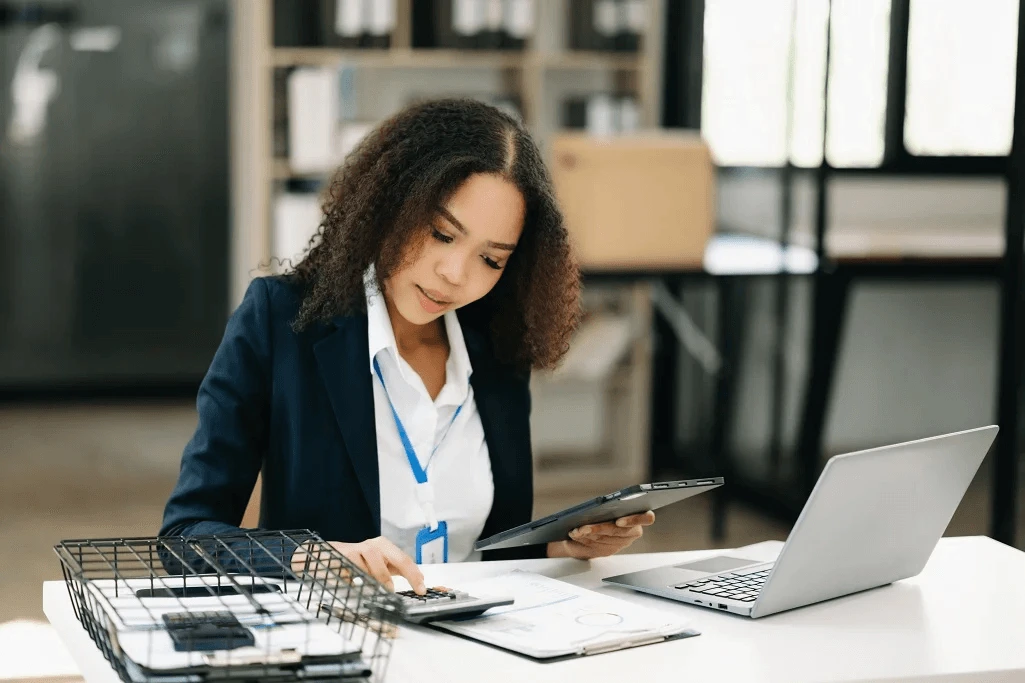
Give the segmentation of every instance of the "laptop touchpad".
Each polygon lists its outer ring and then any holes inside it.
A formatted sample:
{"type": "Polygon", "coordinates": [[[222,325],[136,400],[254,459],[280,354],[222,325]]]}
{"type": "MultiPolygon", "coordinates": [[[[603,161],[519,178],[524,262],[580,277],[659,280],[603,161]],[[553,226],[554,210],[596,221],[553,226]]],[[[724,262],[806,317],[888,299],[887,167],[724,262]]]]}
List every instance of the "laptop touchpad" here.
{"type": "Polygon", "coordinates": [[[759,562],[748,559],[725,556],[715,556],[684,564],[675,565],[676,568],[691,571],[703,573],[717,573],[752,565],[759,564],[759,562]]]}

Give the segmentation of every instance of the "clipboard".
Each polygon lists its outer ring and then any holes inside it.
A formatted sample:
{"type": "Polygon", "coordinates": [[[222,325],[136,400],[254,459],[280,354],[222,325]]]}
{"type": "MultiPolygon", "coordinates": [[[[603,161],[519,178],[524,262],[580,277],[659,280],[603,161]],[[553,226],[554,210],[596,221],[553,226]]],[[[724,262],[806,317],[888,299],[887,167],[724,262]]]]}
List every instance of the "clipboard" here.
{"type": "Polygon", "coordinates": [[[697,636],[699,632],[682,618],[530,572],[514,570],[502,575],[464,584],[462,588],[478,595],[501,592],[516,597],[513,605],[492,609],[478,617],[432,622],[431,627],[542,663],[550,663],[697,636]]]}
{"type": "Polygon", "coordinates": [[[498,645],[464,634],[445,629],[438,624],[442,622],[431,622],[427,627],[470,641],[495,649],[503,651],[541,664],[562,662],[588,656],[603,654],[634,647],[639,647],[672,641],[697,636],[701,632],[689,631],[656,639],[628,643],[621,646],[608,648],[580,654],[575,653],[542,658],[527,654],[508,647],[498,645]]]}

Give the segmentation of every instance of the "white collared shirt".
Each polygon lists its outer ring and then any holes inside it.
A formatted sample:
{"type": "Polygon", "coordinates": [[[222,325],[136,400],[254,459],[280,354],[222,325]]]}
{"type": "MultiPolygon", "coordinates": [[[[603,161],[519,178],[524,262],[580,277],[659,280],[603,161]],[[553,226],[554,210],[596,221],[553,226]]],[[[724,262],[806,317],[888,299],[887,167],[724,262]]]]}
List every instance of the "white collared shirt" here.
{"type": "Polygon", "coordinates": [[[494,489],[488,449],[469,380],[472,369],[457,316],[452,310],[443,315],[450,349],[446,365],[445,384],[435,400],[431,399],[421,378],[399,354],[383,295],[375,286],[372,269],[366,279],[369,355],[369,370],[372,374],[379,470],[382,535],[415,559],[415,536],[429,522],[416,494],[417,483],[398,434],[389,399],[394,406],[433,491],[434,507],[438,520],[447,522],[449,542],[449,562],[479,560],[481,553],[472,549],[479,538],[492,506],[494,489]],[[373,368],[375,357],[387,388],[387,395],[373,368]],[[453,423],[453,417],[459,406],[463,407],[453,423]]]}

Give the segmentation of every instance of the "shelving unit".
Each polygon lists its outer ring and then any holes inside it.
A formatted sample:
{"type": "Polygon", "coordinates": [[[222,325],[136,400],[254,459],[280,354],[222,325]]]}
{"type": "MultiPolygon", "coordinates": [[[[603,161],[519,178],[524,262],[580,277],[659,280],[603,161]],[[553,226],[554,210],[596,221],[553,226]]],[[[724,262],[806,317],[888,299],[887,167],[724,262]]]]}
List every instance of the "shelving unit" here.
{"type": "Polygon", "coordinates": [[[648,25],[638,53],[609,53],[565,50],[567,0],[541,0],[536,3],[535,31],[523,50],[455,50],[412,47],[412,0],[397,0],[397,22],[389,49],[290,48],[273,46],[272,0],[233,0],[233,75],[232,102],[234,218],[231,304],[237,306],[252,276],[266,273],[259,267],[271,257],[271,205],[277,183],[293,179],[317,179],[321,174],[295,174],[284,159],[274,158],[272,145],[273,69],[306,66],[346,66],[362,69],[411,70],[413,80],[424,71],[476,70],[497,72],[506,93],[519,97],[525,121],[543,148],[552,134],[558,130],[557,107],[546,106],[554,93],[580,84],[584,79],[606,78],[608,89],[634,92],[639,106],[641,128],[658,126],[660,113],[665,0],[649,0],[648,25]]]}
{"type": "Polygon", "coordinates": [[[562,69],[579,70],[587,69],[637,71],[644,67],[640,55],[591,52],[575,52],[559,54],[543,54],[527,51],[497,50],[493,51],[419,48],[396,48],[385,49],[273,48],[271,65],[277,67],[302,66],[332,66],[343,63],[362,68],[387,68],[436,69],[456,68],[509,69],[523,69],[530,68],[556,70],[562,69]]]}
{"type": "MultiPolygon", "coordinates": [[[[411,94],[429,94],[421,84],[431,74],[453,74],[454,78],[471,71],[490,75],[503,94],[516,96],[525,122],[544,152],[551,135],[560,129],[560,101],[565,96],[598,91],[631,92],[636,99],[641,129],[660,125],[666,0],[647,0],[648,19],[638,52],[571,51],[566,48],[569,0],[536,0],[533,33],[522,50],[456,50],[412,47],[413,0],[396,0],[396,23],[388,49],[291,48],[273,46],[273,0],[233,0],[232,164],[233,210],[231,284],[231,307],[237,306],[252,278],[270,273],[274,196],[291,180],[321,181],[325,174],[297,174],[286,159],[273,156],[274,70],[295,67],[350,67],[360,71],[382,70],[387,89],[405,78],[411,94]]],[[[580,458],[548,468],[539,458],[538,493],[580,486],[582,474],[586,486],[602,488],[635,483],[648,468],[651,364],[651,307],[646,285],[633,285],[620,291],[642,331],[612,381],[623,428],[590,460],[580,458]]],[[[556,382],[550,378],[537,378],[536,390],[543,393],[556,382]]],[[[246,517],[252,522],[254,509],[246,517]]]]}
{"type": "Polygon", "coordinates": [[[590,409],[597,387],[604,401],[604,410],[595,415],[600,421],[601,445],[590,452],[565,453],[555,444],[545,442],[544,435],[534,435],[534,480],[536,495],[575,493],[583,496],[609,491],[648,480],[653,341],[651,336],[653,308],[648,284],[634,281],[628,284],[607,284],[589,287],[584,293],[586,311],[610,311],[629,318],[635,334],[622,361],[603,383],[560,378],[536,373],[532,379],[533,429],[546,426],[538,420],[556,424],[550,429],[559,433],[573,433],[589,423],[588,419],[556,410],[552,415],[543,415],[553,396],[591,394],[574,412],[590,409]]]}

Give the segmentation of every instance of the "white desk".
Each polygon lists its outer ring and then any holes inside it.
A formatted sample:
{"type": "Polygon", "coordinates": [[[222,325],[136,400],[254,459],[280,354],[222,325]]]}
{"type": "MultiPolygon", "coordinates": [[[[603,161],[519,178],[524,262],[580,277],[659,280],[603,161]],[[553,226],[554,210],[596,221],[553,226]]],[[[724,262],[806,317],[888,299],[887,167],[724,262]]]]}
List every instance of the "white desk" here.
{"type": "MultiPolygon", "coordinates": [[[[560,578],[571,583],[685,615],[703,634],[693,638],[550,664],[540,664],[476,643],[420,627],[404,628],[393,649],[387,680],[426,682],[528,681],[534,683],[573,681],[706,681],[799,683],[805,681],[951,681],[979,683],[1025,681],[1025,554],[984,537],[943,538],[921,576],[868,592],[756,620],[719,613],[601,585],[599,578],[648,567],[690,560],[719,551],[624,555],[585,563],[572,560],[539,560],[426,567],[427,583],[459,586],[458,582],[503,572],[515,566],[560,578]]],[[[44,611],[72,653],[88,683],[114,683],[118,679],[74,618],[63,582],[45,582],[43,589],[44,611]]],[[[758,544],[768,552],[779,545],[758,544]]]]}

